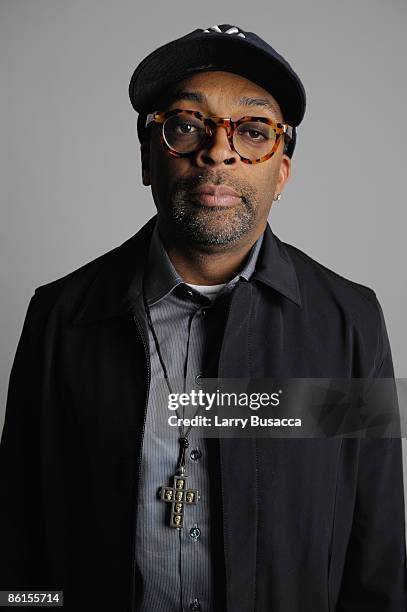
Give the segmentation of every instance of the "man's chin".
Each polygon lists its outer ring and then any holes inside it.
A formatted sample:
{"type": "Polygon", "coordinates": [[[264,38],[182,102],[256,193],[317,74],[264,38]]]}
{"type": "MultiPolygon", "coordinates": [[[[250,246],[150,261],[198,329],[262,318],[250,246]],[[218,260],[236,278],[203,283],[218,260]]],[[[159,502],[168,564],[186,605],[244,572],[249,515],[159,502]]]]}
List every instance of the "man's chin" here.
{"type": "Polygon", "coordinates": [[[200,246],[211,246],[232,245],[239,241],[242,237],[246,235],[250,228],[248,228],[231,224],[218,222],[214,220],[206,222],[205,224],[199,223],[195,218],[188,222],[184,218],[181,223],[176,223],[176,229],[174,228],[179,238],[191,245],[200,246]]]}
{"type": "Polygon", "coordinates": [[[178,239],[188,243],[192,246],[202,247],[219,246],[232,246],[249,233],[255,225],[255,215],[240,202],[232,205],[214,205],[209,206],[196,202],[189,201],[169,209],[167,216],[167,229],[171,229],[171,233],[176,235],[178,239]]]}

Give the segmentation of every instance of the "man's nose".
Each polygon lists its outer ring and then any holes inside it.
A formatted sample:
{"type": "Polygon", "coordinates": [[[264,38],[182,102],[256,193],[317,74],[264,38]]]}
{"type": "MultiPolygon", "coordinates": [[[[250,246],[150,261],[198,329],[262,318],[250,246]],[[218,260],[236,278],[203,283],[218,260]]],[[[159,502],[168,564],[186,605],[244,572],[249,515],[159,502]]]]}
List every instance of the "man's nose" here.
{"type": "Polygon", "coordinates": [[[232,149],[229,143],[226,125],[219,125],[210,127],[211,135],[208,134],[205,141],[197,154],[196,159],[198,165],[216,165],[222,163],[233,164],[237,163],[240,159],[239,155],[232,149]]]}

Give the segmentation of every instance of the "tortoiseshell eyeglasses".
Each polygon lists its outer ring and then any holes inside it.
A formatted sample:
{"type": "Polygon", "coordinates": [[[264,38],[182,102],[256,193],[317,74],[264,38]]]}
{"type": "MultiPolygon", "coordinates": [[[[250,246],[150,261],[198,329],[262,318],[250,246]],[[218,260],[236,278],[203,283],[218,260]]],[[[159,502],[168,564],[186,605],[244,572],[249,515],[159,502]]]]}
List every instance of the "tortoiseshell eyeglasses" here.
{"type": "Polygon", "coordinates": [[[225,118],[214,116],[206,117],[198,111],[181,109],[172,109],[168,111],[156,111],[147,115],[145,127],[154,122],[162,125],[160,137],[161,142],[171,155],[178,157],[187,157],[199,150],[212,135],[215,127],[220,126],[226,128],[230,148],[238,154],[244,163],[253,164],[265,161],[274,155],[282,138],[292,139],[293,128],[287,124],[279,123],[265,117],[244,116],[233,122],[231,118],[225,118]]]}

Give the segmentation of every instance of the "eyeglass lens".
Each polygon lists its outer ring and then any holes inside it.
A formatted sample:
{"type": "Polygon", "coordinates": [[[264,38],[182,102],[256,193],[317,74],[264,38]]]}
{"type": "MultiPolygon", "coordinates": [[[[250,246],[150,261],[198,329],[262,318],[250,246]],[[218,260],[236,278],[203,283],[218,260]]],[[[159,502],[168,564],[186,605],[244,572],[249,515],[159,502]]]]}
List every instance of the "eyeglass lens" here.
{"type": "MultiPolygon", "coordinates": [[[[207,138],[204,123],[199,119],[191,115],[181,113],[170,117],[164,123],[163,135],[169,147],[180,153],[190,153],[199,149],[207,138]]],[[[262,122],[256,121],[246,121],[237,126],[233,135],[233,144],[237,152],[243,157],[253,160],[269,153],[272,149],[276,140],[276,135],[272,126],[262,122]]]]}

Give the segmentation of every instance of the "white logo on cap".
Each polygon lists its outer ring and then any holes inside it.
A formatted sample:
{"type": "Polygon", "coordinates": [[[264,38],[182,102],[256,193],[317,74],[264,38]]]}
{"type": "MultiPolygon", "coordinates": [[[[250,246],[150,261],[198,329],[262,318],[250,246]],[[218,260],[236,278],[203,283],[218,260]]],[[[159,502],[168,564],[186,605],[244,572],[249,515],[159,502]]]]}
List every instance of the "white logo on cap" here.
{"type": "Polygon", "coordinates": [[[245,38],[245,34],[238,28],[235,26],[233,26],[224,31],[221,30],[219,25],[214,25],[209,28],[205,29],[201,29],[204,30],[202,31],[207,33],[214,32],[226,34],[235,34],[238,36],[245,38]]]}

